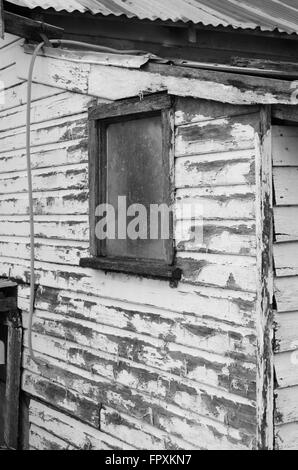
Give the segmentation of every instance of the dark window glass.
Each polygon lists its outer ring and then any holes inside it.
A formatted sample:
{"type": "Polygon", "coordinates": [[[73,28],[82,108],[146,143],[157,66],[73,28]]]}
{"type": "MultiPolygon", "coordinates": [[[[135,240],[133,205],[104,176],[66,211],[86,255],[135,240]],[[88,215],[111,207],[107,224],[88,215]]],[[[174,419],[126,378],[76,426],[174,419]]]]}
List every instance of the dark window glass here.
{"type": "MultiPolygon", "coordinates": [[[[126,197],[127,208],[135,204],[141,204],[147,210],[147,218],[142,226],[136,225],[136,230],[142,238],[147,233],[147,239],[132,240],[131,238],[111,240],[106,240],[106,255],[134,258],[165,259],[164,246],[163,240],[150,240],[150,204],[162,204],[164,195],[163,186],[162,129],[161,115],[138,119],[126,120],[122,122],[112,123],[107,126],[106,133],[107,169],[107,202],[115,208],[116,218],[116,233],[118,233],[118,196],[126,197]]],[[[136,209],[135,215],[127,216],[127,225],[142,213],[136,209]]]]}

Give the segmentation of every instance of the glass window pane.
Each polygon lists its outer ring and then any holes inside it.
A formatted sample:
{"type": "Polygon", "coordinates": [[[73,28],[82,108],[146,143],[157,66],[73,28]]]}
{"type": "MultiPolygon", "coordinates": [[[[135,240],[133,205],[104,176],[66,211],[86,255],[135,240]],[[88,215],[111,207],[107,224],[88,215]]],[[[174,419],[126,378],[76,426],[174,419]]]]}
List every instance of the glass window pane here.
{"type": "MultiPolygon", "coordinates": [[[[106,249],[107,256],[114,256],[150,259],[165,259],[163,240],[150,240],[149,226],[150,204],[163,204],[164,190],[164,184],[162,156],[162,130],[161,115],[137,119],[127,120],[120,122],[110,123],[107,128],[107,202],[114,207],[116,215],[116,235],[118,231],[118,196],[126,196],[127,208],[133,204],[141,204],[147,209],[147,240],[133,240],[127,236],[125,240],[107,240],[106,249]]],[[[128,225],[136,216],[132,216],[127,218],[128,225]]],[[[141,229],[146,230],[146,226],[142,225],[141,229]]]]}

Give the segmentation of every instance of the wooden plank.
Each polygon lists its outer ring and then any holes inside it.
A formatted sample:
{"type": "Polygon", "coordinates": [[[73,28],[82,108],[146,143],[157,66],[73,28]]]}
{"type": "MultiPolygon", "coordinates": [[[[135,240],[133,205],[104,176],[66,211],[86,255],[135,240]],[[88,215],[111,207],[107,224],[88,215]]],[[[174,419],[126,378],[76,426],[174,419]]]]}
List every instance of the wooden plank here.
{"type": "MultiPolygon", "coordinates": [[[[183,372],[180,361],[176,360],[177,369],[172,372],[169,368],[170,360],[164,368],[158,367],[159,347],[162,351],[165,347],[166,337],[170,322],[164,319],[161,320],[161,337],[158,336],[158,330],[156,320],[152,324],[153,331],[148,333],[148,322],[145,315],[131,315],[133,322],[141,325],[141,331],[134,336],[132,329],[127,326],[122,332],[109,322],[102,323],[81,319],[72,319],[70,315],[52,314],[44,311],[36,310],[34,325],[34,331],[39,332],[35,337],[36,349],[52,357],[61,358],[61,354],[52,350],[53,342],[57,339],[63,340],[63,333],[66,343],[65,347],[77,349],[81,347],[84,349],[77,359],[68,363],[80,366],[80,362],[88,351],[94,355],[104,356],[109,357],[109,365],[115,364],[118,349],[116,334],[119,342],[126,346],[132,341],[139,345],[143,344],[144,348],[143,356],[148,358],[146,371],[149,381],[151,372],[147,369],[157,369],[166,382],[166,375],[171,374],[174,381],[174,375],[180,372],[181,381],[192,380],[197,383],[212,386],[211,377],[217,370],[218,379],[223,378],[219,371],[219,364],[216,368],[210,364],[206,365],[210,376],[208,381],[208,374],[201,374],[202,379],[198,380],[183,372]],[[44,338],[39,337],[42,333],[44,338]],[[46,348],[43,352],[42,347],[46,348]]],[[[236,366],[242,362],[247,370],[253,369],[251,365],[255,360],[254,354],[255,342],[252,331],[243,330],[238,333],[235,327],[221,331],[220,327],[207,322],[200,327],[200,321],[187,322],[174,328],[173,337],[170,344],[170,356],[172,360],[179,348],[184,351],[192,351],[191,356],[200,357],[202,362],[207,358],[211,347],[215,358],[221,355],[221,359],[217,363],[222,363],[222,357],[227,357],[229,365],[234,361],[236,366]],[[204,330],[210,332],[210,340],[204,338],[204,330]],[[229,338],[234,334],[238,335],[238,339],[231,339],[229,345],[229,338]],[[191,333],[196,330],[199,334],[191,333]],[[181,336],[185,332],[185,339],[181,336]]],[[[144,370],[144,362],[140,354],[136,353],[133,359],[134,367],[144,370]]],[[[29,315],[25,309],[23,315],[24,328],[28,327],[29,315]]],[[[235,373],[235,378],[241,385],[244,377],[235,373]]],[[[125,311],[119,309],[121,322],[125,325],[123,318],[125,311]]],[[[223,391],[229,391],[223,381],[219,389],[223,391]]],[[[122,360],[132,361],[131,357],[123,353],[122,360]]],[[[152,393],[160,393],[152,382],[152,393]]],[[[246,397],[242,393],[238,394],[231,389],[229,393],[246,397]]],[[[105,360],[97,370],[103,372],[105,360]]],[[[104,313],[108,313],[108,309],[100,306],[104,313]]],[[[190,356],[189,352],[185,364],[190,356]]],[[[176,403],[179,404],[179,396],[176,403]]],[[[110,310],[113,315],[113,309],[110,310]]]]}
{"type": "Polygon", "coordinates": [[[32,423],[30,427],[30,433],[29,442],[31,447],[32,445],[34,449],[40,451],[44,450],[49,451],[60,451],[77,450],[77,448],[65,441],[61,439],[61,438],[50,433],[44,429],[39,427],[32,423]]]}
{"type": "MultiPolygon", "coordinates": [[[[33,102],[31,110],[31,124],[35,124],[78,114],[80,114],[88,109],[89,105],[93,102],[93,99],[87,96],[62,92],[57,90],[57,95],[55,95],[33,102]]],[[[7,131],[25,126],[26,122],[26,106],[22,105],[12,109],[0,112],[0,131],[7,131]]]]}
{"type": "MultiPolygon", "coordinates": [[[[120,328],[129,331],[138,331],[139,334],[165,339],[171,335],[171,340],[176,343],[216,353],[230,357],[238,357],[247,362],[254,362],[255,346],[254,329],[235,324],[225,324],[221,320],[204,318],[194,314],[183,314],[167,311],[157,307],[150,307],[126,302],[125,304],[115,300],[111,301],[93,296],[80,294],[80,298],[74,293],[44,288],[38,291],[36,297],[36,322],[39,318],[46,318],[55,321],[56,315],[66,318],[73,317],[77,320],[92,322],[100,325],[104,329],[103,325],[120,328]],[[56,313],[50,313],[54,305],[56,313]]],[[[24,329],[26,328],[28,319],[26,313],[29,309],[29,298],[19,298],[19,307],[23,312],[24,329]]]]}
{"type": "Polygon", "coordinates": [[[164,93],[160,94],[155,94],[151,96],[146,96],[141,99],[139,97],[121,101],[121,102],[106,104],[102,104],[96,105],[89,109],[89,119],[92,120],[104,119],[122,116],[153,112],[171,108],[173,104],[173,100],[172,97],[164,93]]]}
{"type": "Polygon", "coordinates": [[[6,47],[15,42],[20,40],[20,37],[6,32],[3,38],[0,38],[0,50],[6,47]]]}
{"type": "MultiPolygon", "coordinates": [[[[33,78],[33,82],[44,85],[77,93],[90,94],[88,90],[88,81],[90,70],[90,64],[68,62],[62,59],[54,59],[38,56],[36,62],[33,78]]],[[[16,74],[20,79],[27,80],[31,56],[24,53],[17,65],[17,72],[16,74]]]]}
{"type": "Polygon", "coordinates": [[[298,391],[298,386],[294,386],[287,388],[281,389],[277,389],[275,393],[276,393],[276,425],[284,425],[288,423],[298,422],[298,405],[297,401],[298,391]]]}
{"type": "MultiPolygon", "coordinates": [[[[251,114],[244,116],[216,119],[178,127],[176,136],[175,151],[176,156],[197,155],[240,150],[244,150],[242,153],[232,154],[230,158],[237,158],[241,159],[249,156],[253,157],[252,152],[244,152],[248,149],[254,149],[254,127],[256,123],[257,115],[251,114]]],[[[222,154],[222,159],[229,158],[229,155],[222,154]]],[[[211,154],[210,159],[213,159],[211,154]]]]}
{"type": "Polygon", "coordinates": [[[274,186],[276,202],[277,205],[298,205],[298,167],[290,167],[292,168],[284,167],[275,167],[273,170],[274,186]]]}
{"type": "Polygon", "coordinates": [[[100,132],[98,123],[91,119],[88,124],[89,145],[88,146],[88,172],[90,196],[89,199],[89,229],[90,251],[91,256],[97,257],[102,246],[102,243],[96,238],[96,217],[95,217],[97,206],[99,205],[100,199],[104,199],[106,192],[105,193],[106,177],[106,170],[103,165],[103,157],[102,133],[100,132]]]}
{"type": "MultiPolygon", "coordinates": [[[[232,354],[224,356],[221,352],[216,353],[201,349],[174,343],[165,339],[141,334],[137,334],[132,331],[122,330],[114,326],[109,326],[82,320],[78,320],[48,313],[38,312],[34,325],[34,348],[39,352],[58,359],[61,354],[52,349],[53,343],[57,338],[68,343],[63,346],[62,354],[68,354],[68,349],[76,349],[81,348],[89,350],[93,355],[102,354],[108,355],[113,361],[117,357],[122,360],[133,361],[138,368],[150,367],[173,376],[177,374],[187,380],[219,389],[251,400],[255,400],[255,363],[242,360],[243,355],[232,354]],[[134,348],[130,347],[133,340],[134,348]],[[167,357],[164,356],[168,347],[167,357]]],[[[28,333],[25,332],[25,344],[28,345],[28,333]]],[[[250,361],[255,361],[254,357],[250,355],[250,361]]],[[[28,319],[24,319],[27,326],[28,319]]]]}
{"type": "Polygon", "coordinates": [[[24,41],[21,39],[17,40],[19,41],[15,41],[8,45],[4,48],[0,49],[1,57],[0,70],[3,70],[16,64],[20,58],[23,53],[22,45],[24,41]]]}
{"type": "MultiPolygon", "coordinates": [[[[100,64],[108,66],[113,66],[132,69],[138,69],[148,62],[149,58],[149,54],[146,53],[137,55],[133,54],[123,54],[111,53],[88,50],[87,48],[80,50],[73,50],[49,47],[45,46],[39,53],[39,55],[44,55],[49,58],[54,58],[68,61],[92,64],[90,63],[100,64]]],[[[30,44],[24,44],[24,51],[29,54],[33,54],[34,50],[34,45],[30,44]]]]}
{"type": "MultiPolygon", "coordinates": [[[[53,169],[60,166],[64,166],[73,164],[88,163],[88,141],[86,137],[81,139],[70,140],[59,142],[53,142],[52,144],[40,145],[33,147],[31,153],[32,169],[45,168],[49,168],[53,169]]],[[[13,150],[0,155],[0,179],[2,173],[12,173],[26,170],[26,149],[19,149],[17,150],[13,150]]]]}
{"type": "MultiPolygon", "coordinates": [[[[30,427],[29,416],[29,410],[31,401],[30,397],[21,391],[20,394],[20,402],[19,435],[19,449],[22,450],[29,450],[29,431],[30,427]]],[[[22,357],[23,359],[23,354],[22,357]]]]}
{"type": "Polygon", "coordinates": [[[2,89],[4,93],[5,100],[1,101],[1,106],[5,106],[6,96],[7,90],[8,90],[25,82],[27,80],[18,77],[17,74],[16,64],[14,64],[3,70],[0,70],[0,78],[2,89]]]}
{"type": "Polygon", "coordinates": [[[30,18],[21,16],[7,11],[5,11],[4,14],[5,31],[12,34],[32,40],[41,42],[41,33],[45,34],[49,37],[53,39],[58,38],[62,38],[63,34],[63,29],[43,22],[34,20],[30,18]]]}
{"type": "Polygon", "coordinates": [[[297,355],[297,351],[286,351],[288,352],[279,353],[275,354],[274,359],[275,372],[276,376],[277,386],[283,388],[295,386],[298,384],[298,378],[297,355]]]}
{"type": "Polygon", "coordinates": [[[272,130],[273,134],[272,150],[273,160],[273,166],[298,166],[298,127],[273,126],[272,130]]]}
{"type": "Polygon", "coordinates": [[[165,263],[157,262],[158,261],[142,260],[140,263],[139,260],[126,260],[121,258],[93,257],[86,258],[82,257],[80,260],[80,266],[82,267],[102,270],[105,272],[110,272],[127,273],[133,275],[165,280],[175,283],[180,280],[182,274],[181,269],[175,266],[171,266],[165,263]]]}
{"type": "MultiPolygon", "coordinates": [[[[35,238],[35,259],[39,261],[52,262],[59,264],[79,265],[81,258],[89,256],[89,242],[79,242],[58,240],[48,241],[41,239],[35,238]]],[[[25,238],[12,237],[8,238],[4,238],[0,236],[0,256],[5,256],[22,259],[30,259],[30,240],[25,238]]]]}
{"type": "Polygon", "coordinates": [[[57,408],[79,419],[88,425],[99,430],[99,424],[102,431],[106,434],[122,436],[124,441],[130,446],[134,446],[140,449],[152,448],[156,449],[165,449],[165,439],[167,436],[167,441],[180,441],[181,447],[181,439],[170,436],[168,433],[153,426],[146,421],[134,418],[125,413],[119,413],[107,406],[101,411],[99,420],[99,403],[85,398],[80,394],[71,390],[67,391],[64,387],[36,375],[25,373],[23,381],[24,388],[37,398],[41,398],[50,404],[54,401],[57,408]],[[51,388],[51,394],[48,393],[51,388]]]}
{"type": "Polygon", "coordinates": [[[204,186],[208,187],[221,186],[225,186],[255,184],[255,164],[253,160],[243,160],[239,161],[235,160],[225,160],[217,162],[205,163],[201,163],[199,157],[183,157],[176,159],[175,170],[175,182],[176,188],[192,187],[196,187],[196,188],[204,186]]]}
{"type": "Polygon", "coordinates": [[[255,258],[251,258],[243,256],[234,256],[198,253],[179,253],[177,257],[177,265],[182,269],[182,280],[186,282],[216,286],[222,288],[228,288],[234,290],[239,290],[251,292],[256,292],[256,265],[255,258]]]}
{"type": "Polygon", "coordinates": [[[5,397],[6,401],[4,423],[4,433],[6,437],[6,443],[9,448],[16,449],[18,448],[19,428],[19,397],[20,391],[21,371],[22,339],[23,335],[20,315],[18,311],[14,311],[9,315],[8,326],[8,347],[7,368],[6,391],[5,397]]]}
{"type": "MultiPolygon", "coordinates": [[[[153,405],[155,399],[151,399],[150,405],[144,401],[142,409],[146,410],[151,408],[153,415],[153,420],[148,417],[141,420],[138,413],[132,411],[130,407],[120,411],[121,405],[119,401],[116,409],[107,404],[101,415],[101,429],[105,432],[123,437],[128,443],[143,448],[150,443],[147,439],[153,440],[157,446],[164,446],[163,438],[166,434],[170,442],[177,437],[181,444],[184,440],[193,445],[197,445],[197,438],[201,436],[200,447],[205,448],[209,446],[223,448],[245,448],[245,439],[240,437],[239,432],[231,428],[229,433],[225,426],[203,418],[199,418],[195,421],[188,412],[181,413],[172,406],[169,410],[169,416],[160,414],[163,403],[153,405]],[[215,438],[213,433],[215,425],[217,433],[215,438]],[[134,429],[139,431],[136,438],[134,429]]],[[[84,399],[79,393],[69,389],[67,398],[62,403],[62,396],[66,393],[66,388],[57,383],[53,382],[52,391],[57,400],[57,404],[63,408],[67,408],[93,427],[97,427],[98,419],[98,402],[94,398],[84,399]]],[[[47,380],[25,372],[24,386],[40,396],[48,395],[46,388],[47,380]]]]}
{"type": "MultiPolygon", "coordinates": [[[[239,291],[235,292],[227,290],[198,287],[181,283],[177,289],[171,289],[168,284],[151,280],[143,284],[141,279],[124,276],[106,275],[102,272],[73,267],[71,270],[59,265],[36,262],[36,269],[37,278],[40,285],[83,293],[88,293],[92,292],[96,295],[103,297],[142,304],[148,304],[172,311],[197,312],[201,316],[220,319],[227,322],[249,326],[254,325],[254,318],[253,314],[256,295],[239,291]]],[[[9,272],[12,279],[27,279],[29,263],[25,261],[6,258],[2,258],[0,265],[0,277],[7,277],[9,272]]]]}
{"type": "MultiPolygon", "coordinates": [[[[62,339],[60,334],[54,337],[35,333],[33,337],[34,341],[34,350],[41,363],[38,368],[30,358],[26,347],[23,364],[24,368],[41,376],[49,377],[51,370],[56,370],[55,376],[60,383],[65,385],[66,379],[71,387],[75,382],[77,391],[86,390],[86,397],[95,397],[99,392],[103,400],[112,404],[113,397],[110,392],[119,390],[125,396],[131,394],[130,401],[134,402],[138,395],[148,401],[148,396],[155,400],[162,400],[183,410],[213,419],[222,424],[226,423],[226,419],[230,416],[230,425],[238,429],[241,420],[241,428],[248,430],[250,421],[255,419],[255,406],[254,399],[240,394],[235,394],[233,389],[228,390],[227,384],[219,387],[210,386],[206,380],[199,382],[192,378],[187,378],[177,370],[173,373],[155,366],[152,362],[140,364],[137,359],[127,359],[123,357],[120,362],[116,355],[82,345],[62,339]],[[239,415],[232,415],[236,405],[239,415]],[[48,364],[49,368],[48,373],[44,368],[44,363],[48,364]],[[108,394],[105,399],[103,394],[108,394]]],[[[253,390],[254,386],[247,381],[245,385],[253,390]]],[[[235,372],[233,376],[235,381],[239,381],[238,376],[235,372]]],[[[38,321],[37,328],[42,327],[42,322],[38,321]]],[[[27,336],[24,343],[28,346],[27,336]]]]}
{"type": "MultiPolygon", "coordinates": [[[[0,103],[0,110],[1,112],[23,105],[27,102],[27,83],[23,81],[11,88],[5,90],[5,101],[0,103]]],[[[42,85],[34,84],[32,91],[32,103],[40,99],[52,96],[57,94],[57,90],[55,88],[42,85]]]]}
{"type": "Polygon", "coordinates": [[[298,310],[298,279],[297,275],[292,277],[278,278],[275,279],[275,295],[277,304],[277,308],[278,312],[289,312],[298,310]]]}
{"type": "Polygon", "coordinates": [[[202,213],[205,220],[218,220],[219,225],[225,220],[255,220],[255,187],[252,185],[236,185],[234,186],[216,186],[192,188],[181,188],[176,190],[176,216],[177,220],[186,220],[190,218],[189,212],[183,210],[184,204],[187,209],[188,204],[198,205],[202,209],[202,213]],[[203,209],[208,206],[208,211],[203,209]]]}
{"type": "MultiPolygon", "coordinates": [[[[175,183],[175,169],[174,165],[175,141],[174,106],[173,108],[174,101],[171,96],[170,104],[161,112],[162,138],[162,156],[163,178],[161,183],[163,187],[163,202],[166,203],[167,207],[174,207],[175,203],[176,190],[175,183]]],[[[163,247],[164,255],[168,265],[174,264],[175,258],[174,222],[174,215],[171,213],[169,221],[169,234],[168,239],[163,241],[163,247]]]]}
{"type": "MultiPolygon", "coordinates": [[[[163,76],[170,75],[172,80],[176,79],[178,89],[178,79],[189,80],[199,80],[206,84],[211,82],[213,87],[213,91],[215,95],[219,90],[218,85],[222,86],[222,92],[228,95],[233,91],[234,95],[233,100],[228,100],[229,96],[216,97],[212,98],[212,92],[205,99],[209,99],[222,102],[230,102],[234,104],[244,104],[249,102],[251,104],[272,104],[276,102],[288,104],[292,104],[292,99],[288,96],[289,92],[289,84],[285,81],[268,78],[247,76],[238,74],[236,78],[235,74],[215,71],[187,68],[161,64],[150,63],[143,68],[155,74],[159,73],[163,76]],[[239,94],[243,94],[242,98],[242,102],[235,97],[239,94]],[[250,101],[245,101],[246,97],[250,101]]],[[[177,96],[182,96],[178,92],[177,96]]],[[[173,90],[171,93],[176,94],[173,90]]],[[[205,98],[205,96],[200,97],[205,98]]]]}
{"type": "MultiPolygon", "coordinates": [[[[89,192],[80,190],[60,190],[53,192],[35,192],[33,197],[34,205],[34,211],[35,215],[84,215],[88,213],[89,192]]],[[[25,193],[12,193],[4,195],[0,195],[0,217],[7,216],[26,216],[29,210],[28,195],[25,193]]]]}
{"type": "Polygon", "coordinates": [[[16,309],[16,298],[14,297],[4,297],[0,296],[0,312],[3,313],[3,312],[7,313],[11,311],[16,309]]]}
{"type": "Polygon", "coordinates": [[[202,226],[202,221],[182,220],[176,221],[175,238],[177,251],[200,252],[218,254],[229,254],[255,256],[256,252],[255,223],[244,220],[234,221],[219,221],[215,220],[207,222],[206,220],[202,226]]]}
{"type": "MultiPolygon", "coordinates": [[[[230,415],[230,424],[237,428],[237,417],[232,414],[235,404],[241,415],[242,427],[248,429],[249,417],[255,416],[255,406],[254,399],[240,394],[235,394],[233,390],[228,391],[226,387],[214,387],[205,381],[199,382],[192,378],[188,378],[176,371],[173,373],[145,363],[141,364],[136,360],[122,358],[120,364],[116,355],[83,345],[47,335],[34,334],[34,349],[42,364],[37,368],[29,357],[27,336],[25,339],[26,346],[23,364],[25,369],[40,375],[48,376],[43,366],[44,362],[49,365],[49,369],[57,369],[57,381],[60,375],[60,382],[68,379],[70,373],[76,382],[79,391],[84,388],[82,381],[90,381],[89,389],[94,397],[95,391],[110,394],[110,390],[113,385],[115,391],[126,389],[125,396],[130,389],[134,396],[140,394],[165,401],[170,405],[178,406],[183,410],[193,411],[198,414],[215,420],[223,424],[230,415]],[[103,390],[99,390],[99,386],[93,383],[102,384],[103,390]],[[217,413],[220,408],[221,414],[217,413]],[[90,376],[92,370],[93,377],[90,376]]],[[[233,380],[238,380],[236,373],[233,380]]]]}
{"type": "Polygon", "coordinates": [[[275,349],[280,352],[291,351],[295,351],[298,346],[298,312],[292,312],[290,313],[277,313],[275,319],[276,324],[275,343],[275,349]]]}
{"type": "MultiPolygon", "coordinates": [[[[88,215],[70,216],[36,216],[35,218],[35,236],[39,238],[81,241],[88,241],[89,237],[88,222],[88,215]]],[[[14,217],[0,217],[0,236],[5,236],[28,237],[30,232],[28,216],[16,216],[14,217]]]]}
{"type": "MultiPolygon", "coordinates": [[[[132,403],[137,399],[137,395],[132,392],[131,395],[128,390],[125,391],[123,390],[115,384],[115,393],[109,394],[108,390],[110,390],[111,384],[108,384],[107,381],[102,380],[102,382],[96,380],[98,378],[92,379],[88,383],[88,378],[84,375],[81,380],[81,384],[86,383],[87,391],[89,397],[93,396],[95,401],[96,401],[98,394],[96,391],[96,383],[98,383],[98,389],[102,390],[103,392],[101,399],[105,401],[106,405],[110,407],[109,403],[113,401],[113,395],[114,395],[115,405],[116,409],[121,409],[127,413],[131,413],[134,417],[138,417],[137,413],[133,412],[130,405],[127,406],[126,410],[122,408],[121,404],[121,400],[120,393],[126,397],[126,401],[129,402],[127,394],[132,396],[130,398],[132,403]],[[104,389],[105,384],[107,388],[106,393],[104,389]],[[105,398],[105,395],[112,397],[110,398],[105,398]],[[116,399],[118,399],[118,404],[116,404],[116,399]]],[[[63,372],[59,370],[57,380],[61,384],[66,382],[73,377],[72,385],[79,386],[80,381],[79,376],[76,377],[69,373],[69,377],[65,377],[67,380],[63,379],[63,372]]],[[[146,410],[147,407],[151,408],[155,416],[156,404],[153,398],[150,403],[150,397],[140,397],[139,400],[142,401],[142,409],[146,410]]],[[[172,420],[175,419],[174,413],[171,407],[164,419],[164,428],[169,424],[169,418],[173,416],[172,420]]],[[[203,439],[206,439],[206,433],[210,441],[210,432],[206,423],[206,426],[202,427],[202,439],[201,443],[203,444],[203,439]]],[[[154,419],[154,425],[157,428],[163,426],[159,424],[160,420],[157,415],[154,419]]],[[[119,438],[125,439],[126,441],[130,436],[118,434],[119,438]]],[[[237,431],[231,428],[231,435],[237,435],[237,431]]],[[[180,437],[181,433],[173,433],[180,437]]],[[[239,442],[239,437],[234,440],[239,442]]],[[[145,417],[144,421],[147,421],[148,418],[145,417]]],[[[140,409],[141,407],[141,403],[139,403],[140,409]]],[[[170,439],[173,436],[169,435],[170,439]]],[[[214,426],[217,426],[216,422],[214,426]]],[[[226,436],[222,436],[223,439],[226,436]]],[[[219,427],[222,429],[222,426],[219,427]]],[[[50,365],[50,369],[52,368],[50,365]]]]}
{"type": "MultiPolygon", "coordinates": [[[[49,121],[43,123],[33,124],[31,132],[31,142],[32,148],[43,145],[44,146],[50,144],[67,141],[82,139],[87,137],[87,124],[86,113],[71,116],[49,121]]],[[[5,152],[10,152],[14,150],[25,149],[25,139],[26,131],[25,127],[20,127],[20,128],[2,133],[0,141],[2,154],[5,152]]]]}
{"type": "MultiPolygon", "coordinates": [[[[57,369],[57,380],[59,375],[63,382],[71,373],[77,384],[77,390],[85,389],[88,397],[86,381],[90,382],[89,389],[93,393],[103,393],[110,394],[111,387],[127,395],[128,390],[123,390],[122,386],[129,387],[133,395],[129,401],[134,401],[133,397],[144,393],[156,398],[163,398],[170,404],[174,404],[185,409],[209,416],[224,423],[226,414],[230,414],[237,402],[237,408],[243,419],[241,427],[245,429],[248,422],[246,416],[254,416],[254,404],[244,397],[225,391],[223,387],[211,388],[204,382],[199,383],[194,380],[188,380],[181,375],[174,375],[152,366],[143,364],[122,358],[120,368],[115,355],[104,353],[95,349],[87,348],[83,345],[71,343],[57,337],[34,335],[34,344],[39,358],[49,364],[49,373],[52,368],[57,369]],[[222,407],[220,415],[218,413],[219,402],[222,407]],[[71,359],[67,354],[71,350],[71,359]],[[66,368],[70,373],[62,372],[66,368]],[[93,377],[89,377],[91,368],[93,377]],[[42,357],[38,351],[43,352],[42,357]],[[158,376],[158,382],[154,381],[158,376]],[[56,360],[53,356],[60,359],[56,360]],[[63,363],[59,362],[61,358],[63,363]]],[[[235,421],[231,416],[230,425],[237,427],[237,419],[235,415],[235,421]]],[[[32,370],[33,362],[24,362],[25,367],[32,370]]],[[[46,373],[43,367],[39,374],[46,373]]],[[[239,380],[234,373],[234,380],[239,380]]],[[[105,398],[106,402],[112,398],[105,398]]],[[[43,324],[38,322],[39,326],[43,324]]]]}
{"type": "Polygon", "coordinates": [[[176,101],[175,124],[177,127],[185,124],[192,124],[215,119],[245,115],[258,112],[260,107],[251,105],[247,106],[244,105],[240,106],[233,105],[221,102],[211,102],[208,100],[189,98],[185,98],[177,97],[176,101]]]}
{"type": "Polygon", "coordinates": [[[297,205],[292,207],[275,207],[274,210],[275,237],[277,242],[289,242],[298,240],[298,209],[297,205]]]}
{"type": "Polygon", "coordinates": [[[59,436],[66,442],[72,442],[75,447],[84,450],[125,450],[134,450],[135,448],[114,437],[104,433],[82,423],[75,418],[71,418],[65,414],[55,410],[47,406],[41,404],[33,400],[30,407],[30,418],[31,422],[40,427],[46,427],[48,431],[54,435],[59,436]]]}
{"type": "Polygon", "coordinates": [[[298,117],[297,108],[293,106],[281,105],[274,105],[272,108],[272,114],[273,118],[284,121],[292,122],[293,123],[297,123],[298,121],[298,117]]]}
{"type": "MultiPolygon", "coordinates": [[[[178,96],[189,96],[211,100],[228,102],[234,104],[278,103],[291,104],[292,89],[290,88],[291,82],[287,81],[256,77],[242,76],[237,73],[236,81],[233,73],[218,72],[156,64],[146,65],[142,71],[136,70],[123,69],[116,67],[91,64],[81,64],[57,59],[38,57],[34,77],[34,82],[46,84],[60,88],[112,100],[127,98],[137,96],[141,93],[151,92],[150,93],[166,91],[170,94],[178,96]]],[[[28,68],[28,61],[24,59],[25,63],[20,65],[18,75],[24,79],[28,68]]]]}
{"type": "MultiPolygon", "coordinates": [[[[45,191],[66,190],[88,190],[88,178],[87,163],[80,164],[68,165],[65,167],[48,168],[35,170],[32,171],[33,181],[33,190],[41,192],[45,191]]],[[[1,184],[0,195],[27,192],[28,188],[27,177],[26,172],[21,171],[12,173],[2,174],[0,178],[1,184]]]]}
{"type": "Polygon", "coordinates": [[[292,423],[285,425],[277,426],[275,431],[276,437],[276,449],[279,450],[298,450],[298,444],[297,446],[298,438],[298,423],[292,423]]]}
{"type": "Polygon", "coordinates": [[[257,262],[257,274],[256,278],[257,288],[256,310],[257,358],[257,445],[258,449],[273,449],[274,443],[273,421],[274,405],[274,384],[273,351],[272,343],[273,339],[273,257],[272,253],[273,237],[273,216],[272,157],[271,110],[269,106],[261,107],[259,132],[256,136],[256,203],[257,211],[256,216],[257,262]]]}
{"type": "MultiPolygon", "coordinates": [[[[97,370],[100,375],[105,376],[113,374],[113,369],[118,377],[116,363],[117,359],[131,364],[132,368],[136,368],[143,371],[144,381],[148,373],[149,386],[154,394],[160,395],[153,382],[151,384],[149,369],[162,377],[171,376],[173,380],[179,381],[178,376],[185,384],[190,382],[204,389],[209,387],[218,389],[217,395],[230,393],[232,402],[242,398],[255,401],[255,365],[249,362],[243,362],[239,357],[229,358],[220,355],[169,342],[169,353],[165,359],[165,341],[157,338],[139,335],[134,337],[133,332],[125,331],[120,333],[119,329],[82,321],[81,327],[80,320],[73,321],[69,318],[63,319],[63,316],[57,316],[55,321],[52,316],[43,313],[41,317],[39,313],[35,324],[39,333],[34,332],[34,350],[49,357],[47,362],[51,362],[51,358],[61,359],[65,361],[70,351],[76,354],[81,347],[81,352],[75,361],[81,369],[87,367],[86,359],[89,351],[91,358],[97,358],[98,366],[92,368],[93,371],[97,370]],[[129,345],[133,340],[136,348],[132,349],[129,345]],[[109,373],[104,371],[108,364],[109,373]],[[61,349],[56,353],[56,348],[61,349]],[[136,351],[141,347],[142,351],[136,351]],[[54,342],[57,346],[53,348],[54,342]],[[103,360],[104,356],[108,361],[103,360]]],[[[28,347],[28,336],[25,332],[25,343],[28,347]]],[[[174,399],[179,407],[179,396],[174,399]]],[[[69,366],[75,362],[69,360],[69,366]]]]}
{"type": "Polygon", "coordinates": [[[274,246],[274,259],[276,276],[279,277],[294,276],[298,275],[298,242],[292,242],[288,243],[276,244],[274,246]]]}

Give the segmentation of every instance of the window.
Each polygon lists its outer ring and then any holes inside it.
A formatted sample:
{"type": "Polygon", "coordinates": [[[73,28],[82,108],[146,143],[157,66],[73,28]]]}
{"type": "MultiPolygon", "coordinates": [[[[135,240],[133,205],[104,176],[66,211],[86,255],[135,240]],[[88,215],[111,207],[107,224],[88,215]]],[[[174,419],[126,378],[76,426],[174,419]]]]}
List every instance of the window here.
{"type": "Polygon", "coordinates": [[[137,98],[99,105],[89,109],[89,146],[90,204],[90,238],[92,259],[81,259],[81,265],[100,269],[134,273],[140,275],[173,279],[180,278],[181,273],[174,265],[173,219],[172,208],[174,198],[173,187],[173,119],[172,98],[165,94],[156,94],[141,99],[137,98]]]}

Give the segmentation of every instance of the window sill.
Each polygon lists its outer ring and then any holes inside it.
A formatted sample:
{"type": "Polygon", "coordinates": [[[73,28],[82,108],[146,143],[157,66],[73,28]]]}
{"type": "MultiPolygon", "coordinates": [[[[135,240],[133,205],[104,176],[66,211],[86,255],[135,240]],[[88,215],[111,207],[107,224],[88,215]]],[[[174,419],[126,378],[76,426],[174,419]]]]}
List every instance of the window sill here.
{"type": "Polygon", "coordinates": [[[167,280],[176,285],[181,278],[182,274],[182,270],[174,266],[170,266],[165,263],[157,261],[139,260],[132,260],[117,258],[93,258],[82,258],[80,261],[80,267],[90,268],[109,272],[117,272],[158,279],[167,280]]]}

